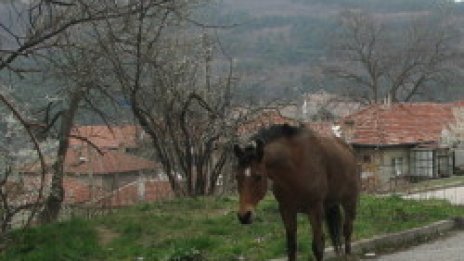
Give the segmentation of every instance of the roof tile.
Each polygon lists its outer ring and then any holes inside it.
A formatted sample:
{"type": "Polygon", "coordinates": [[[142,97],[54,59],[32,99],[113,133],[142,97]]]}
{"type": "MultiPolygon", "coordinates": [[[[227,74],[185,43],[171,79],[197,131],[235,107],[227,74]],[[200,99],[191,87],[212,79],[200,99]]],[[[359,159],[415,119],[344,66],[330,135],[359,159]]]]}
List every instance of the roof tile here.
{"type": "MultiPolygon", "coordinates": [[[[126,148],[136,148],[140,135],[143,131],[139,126],[131,125],[111,126],[109,127],[105,125],[91,125],[89,126],[77,126],[73,128],[71,134],[75,136],[82,137],[86,138],[93,144],[99,148],[103,149],[126,148]]],[[[86,142],[77,138],[70,138],[70,146],[82,146],[87,145],[86,142]]]]}
{"type": "Polygon", "coordinates": [[[347,138],[351,143],[373,145],[392,145],[414,143],[439,142],[442,131],[456,120],[451,109],[458,106],[464,106],[464,102],[458,103],[448,103],[444,104],[423,102],[425,103],[397,103],[389,105],[371,105],[357,112],[342,119],[343,132],[347,134],[347,138]]]}
{"type": "MultiPolygon", "coordinates": [[[[123,152],[112,150],[103,151],[103,154],[98,153],[95,149],[88,147],[82,148],[69,148],[66,155],[64,166],[65,173],[72,174],[108,174],[123,173],[147,170],[155,170],[159,168],[158,164],[153,161],[142,158],[123,152]]],[[[23,173],[39,173],[41,168],[39,163],[35,162],[35,163],[19,167],[19,171],[23,173]]]]}

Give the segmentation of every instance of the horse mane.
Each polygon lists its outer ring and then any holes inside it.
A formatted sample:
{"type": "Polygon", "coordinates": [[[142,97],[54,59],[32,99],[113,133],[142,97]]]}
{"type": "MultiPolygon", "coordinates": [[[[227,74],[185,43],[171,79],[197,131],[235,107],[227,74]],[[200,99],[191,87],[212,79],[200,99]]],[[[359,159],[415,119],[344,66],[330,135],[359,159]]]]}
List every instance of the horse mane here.
{"type": "Polygon", "coordinates": [[[307,129],[301,126],[297,127],[295,126],[291,126],[287,124],[276,124],[260,129],[256,134],[251,137],[252,140],[257,140],[257,139],[261,140],[266,144],[267,144],[277,139],[284,137],[289,138],[294,136],[304,131],[307,131],[307,129]]]}

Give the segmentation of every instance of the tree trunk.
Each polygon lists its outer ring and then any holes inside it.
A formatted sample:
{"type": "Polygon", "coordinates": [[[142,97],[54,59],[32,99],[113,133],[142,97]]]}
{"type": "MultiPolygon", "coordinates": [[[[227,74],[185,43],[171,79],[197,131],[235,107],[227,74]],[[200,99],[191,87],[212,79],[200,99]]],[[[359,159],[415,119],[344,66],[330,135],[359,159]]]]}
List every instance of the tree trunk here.
{"type": "Polygon", "coordinates": [[[198,196],[205,195],[205,176],[203,168],[203,166],[199,164],[197,164],[196,169],[196,173],[197,173],[196,178],[195,191],[195,195],[193,196],[198,196]]]}
{"type": "Polygon", "coordinates": [[[84,92],[80,89],[70,94],[70,103],[68,108],[62,113],[61,126],[59,136],[59,144],[57,154],[57,158],[53,166],[53,175],[51,184],[50,193],[45,202],[44,208],[39,215],[39,223],[49,223],[57,220],[61,209],[61,206],[64,200],[65,193],[63,185],[64,171],[64,166],[66,155],[69,145],[69,138],[72,128],[75,116],[78,109],[79,103],[83,96],[84,92]]]}

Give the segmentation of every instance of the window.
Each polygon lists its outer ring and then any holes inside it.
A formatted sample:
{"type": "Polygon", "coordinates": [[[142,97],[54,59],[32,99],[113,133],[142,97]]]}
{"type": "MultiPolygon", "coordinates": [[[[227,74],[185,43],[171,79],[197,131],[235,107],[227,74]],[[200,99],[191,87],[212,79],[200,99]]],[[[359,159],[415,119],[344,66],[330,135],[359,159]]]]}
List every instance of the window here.
{"type": "Polygon", "coordinates": [[[412,152],[412,171],[414,176],[433,177],[433,151],[431,150],[416,150],[412,152]]]}
{"type": "Polygon", "coordinates": [[[403,175],[403,158],[401,157],[394,157],[396,158],[392,158],[392,166],[393,176],[399,176],[403,175]]]}

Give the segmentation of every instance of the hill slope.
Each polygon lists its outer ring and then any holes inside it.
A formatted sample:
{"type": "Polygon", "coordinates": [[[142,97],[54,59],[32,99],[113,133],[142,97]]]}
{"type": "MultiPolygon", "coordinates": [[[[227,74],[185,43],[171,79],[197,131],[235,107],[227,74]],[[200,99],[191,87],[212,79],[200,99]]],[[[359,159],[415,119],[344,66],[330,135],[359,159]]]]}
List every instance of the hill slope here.
{"type": "MultiPolygon", "coordinates": [[[[237,59],[240,72],[243,78],[242,83],[243,96],[258,96],[263,98],[290,97],[302,91],[309,91],[321,88],[327,89],[336,88],[335,86],[320,86],[311,74],[312,66],[320,63],[325,57],[330,42],[333,38],[333,34],[337,29],[338,16],[341,11],[350,8],[357,8],[366,10],[382,17],[385,22],[392,21],[396,22],[416,15],[420,15],[443,7],[440,0],[395,0],[391,1],[373,0],[366,1],[362,0],[223,0],[212,6],[210,15],[204,19],[221,24],[239,24],[233,28],[219,31],[220,37],[228,52],[237,59]]],[[[461,17],[464,31],[464,4],[456,4],[451,7],[463,13],[461,17]]]]}

